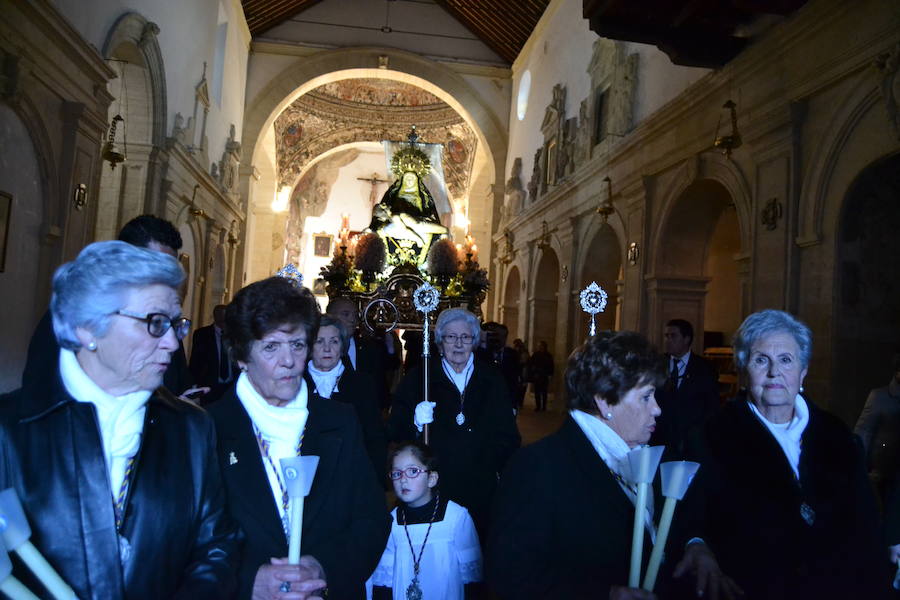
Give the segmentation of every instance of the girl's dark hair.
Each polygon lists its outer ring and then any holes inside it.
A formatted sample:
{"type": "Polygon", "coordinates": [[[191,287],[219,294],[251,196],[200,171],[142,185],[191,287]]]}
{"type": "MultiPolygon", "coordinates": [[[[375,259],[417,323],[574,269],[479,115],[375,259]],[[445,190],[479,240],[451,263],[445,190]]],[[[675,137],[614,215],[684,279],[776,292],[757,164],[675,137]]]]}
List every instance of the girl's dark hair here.
{"type": "Polygon", "coordinates": [[[247,362],[254,341],[261,339],[268,333],[283,325],[303,326],[307,335],[307,343],[310,347],[315,341],[314,336],[318,328],[320,315],[314,296],[305,288],[297,287],[288,279],[276,276],[252,283],[239,291],[231,303],[227,306],[225,318],[226,322],[225,337],[230,345],[233,359],[247,362]]]}
{"type": "Polygon", "coordinates": [[[388,471],[392,470],[394,458],[404,451],[409,451],[425,468],[428,472],[438,472],[438,465],[436,457],[430,447],[419,441],[406,441],[397,445],[389,455],[388,460],[388,471]]]}
{"type": "Polygon", "coordinates": [[[569,356],[565,377],[569,408],[596,414],[597,410],[594,398],[598,395],[611,405],[617,404],[628,391],[640,385],[652,384],[659,388],[666,382],[666,359],[658,353],[643,336],[635,332],[624,331],[620,332],[604,332],[590,338],[569,356]]]}

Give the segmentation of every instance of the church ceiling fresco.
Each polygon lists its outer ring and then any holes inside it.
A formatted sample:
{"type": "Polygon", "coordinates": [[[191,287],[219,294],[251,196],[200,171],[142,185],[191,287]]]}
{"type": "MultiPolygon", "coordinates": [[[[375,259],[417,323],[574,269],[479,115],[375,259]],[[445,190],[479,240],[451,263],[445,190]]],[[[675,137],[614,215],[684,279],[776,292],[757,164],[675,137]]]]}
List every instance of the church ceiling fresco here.
{"type": "Polygon", "coordinates": [[[432,94],[409,84],[379,79],[351,79],[325,84],[300,97],[275,119],[276,152],[280,185],[293,185],[302,171],[319,156],[332,148],[355,142],[380,142],[384,140],[405,140],[412,124],[416,126],[422,142],[444,144],[443,166],[449,194],[455,198],[463,198],[468,188],[477,142],[475,133],[455,110],[432,94]]]}

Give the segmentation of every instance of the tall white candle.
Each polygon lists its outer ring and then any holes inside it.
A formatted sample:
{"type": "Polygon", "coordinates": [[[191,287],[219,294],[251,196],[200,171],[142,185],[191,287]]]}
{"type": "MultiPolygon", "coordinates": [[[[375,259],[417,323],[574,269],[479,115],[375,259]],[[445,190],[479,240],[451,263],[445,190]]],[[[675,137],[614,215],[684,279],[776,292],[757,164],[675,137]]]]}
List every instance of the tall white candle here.
{"type": "Polygon", "coordinates": [[[39,598],[34,594],[13,576],[8,576],[4,581],[0,582],[0,591],[12,600],[39,600],[39,598]]]}
{"type": "Polygon", "coordinates": [[[28,567],[54,597],[57,600],[76,600],[76,596],[74,592],[57,573],[30,541],[26,541],[14,550],[28,567]]]}
{"type": "Polygon", "coordinates": [[[290,510],[290,527],[289,550],[288,559],[290,564],[299,564],[300,560],[303,515],[304,507],[304,496],[298,496],[291,499],[290,510]]]}

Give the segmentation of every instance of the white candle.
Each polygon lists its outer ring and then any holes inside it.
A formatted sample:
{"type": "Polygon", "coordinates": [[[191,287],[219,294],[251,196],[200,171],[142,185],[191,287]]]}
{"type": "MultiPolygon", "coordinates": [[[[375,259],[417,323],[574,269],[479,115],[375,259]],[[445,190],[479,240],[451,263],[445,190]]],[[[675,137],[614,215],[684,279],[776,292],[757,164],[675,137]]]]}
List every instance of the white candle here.
{"type": "Polygon", "coordinates": [[[643,548],[644,524],[644,514],[646,509],[646,505],[648,484],[644,483],[638,483],[633,526],[633,533],[628,587],[637,588],[640,581],[640,571],[643,548]]]}
{"type": "Polygon", "coordinates": [[[298,496],[291,499],[290,510],[290,527],[289,550],[288,558],[289,564],[299,564],[300,560],[303,515],[304,507],[304,496],[298,496]]]}
{"type": "Polygon", "coordinates": [[[9,576],[4,581],[0,582],[0,591],[12,600],[39,600],[39,598],[35,595],[13,576],[9,576]]]}
{"type": "Polygon", "coordinates": [[[648,591],[652,591],[657,577],[670,527],[672,521],[677,500],[674,498],[668,497],[665,502],[656,539],[651,555],[642,588],[648,591]]]}
{"type": "Polygon", "coordinates": [[[76,600],[76,596],[74,592],[57,573],[30,541],[26,541],[14,550],[28,567],[54,597],[57,600],[76,600]]]}

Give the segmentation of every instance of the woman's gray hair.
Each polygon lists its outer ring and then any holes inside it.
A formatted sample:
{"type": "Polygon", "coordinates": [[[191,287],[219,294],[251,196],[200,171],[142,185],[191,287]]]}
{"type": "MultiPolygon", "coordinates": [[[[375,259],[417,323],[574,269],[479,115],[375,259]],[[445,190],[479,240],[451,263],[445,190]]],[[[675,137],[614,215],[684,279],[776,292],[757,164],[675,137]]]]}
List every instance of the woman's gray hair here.
{"type": "Polygon", "coordinates": [[[109,328],[111,314],[124,308],[127,290],[157,284],[162,284],[177,290],[184,279],[184,273],[178,262],[169,255],[119,241],[104,241],[91,244],[84,248],[75,260],[58,267],[53,278],[53,292],[50,305],[54,331],[60,346],[72,350],[80,349],[81,345],[76,334],[76,328],[81,327],[102,338],[109,328]]]}
{"type": "Polygon", "coordinates": [[[439,314],[435,327],[435,342],[439,344],[442,342],[444,331],[449,324],[453,322],[462,320],[469,328],[474,338],[472,345],[474,347],[480,342],[481,324],[478,318],[471,312],[463,308],[452,308],[445,310],[439,314]]]}
{"type": "MultiPolygon", "coordinates": [[[[347,351],[349,343],[349,335],[345,326],[341,320],[329,315],[325,314],[321,316],[319,323],[318,330],[319,332],[324,327],[331,326],[336,328],[338,332],[341,344],[341,350],[342,354],[347,351]]],[[[316,338],[318,335],[317,331],[316,338]]]]}
{"type": "Polygon", "coordinates": [[[743,322],[735,334],[733,341],[734,357],[735,365],[739,371],[743,371],[747,365],[752,347],[759,340],[769,335],[777,333],[786,333],[793,337],[799,348],[799,359],[803,368],[807,368],[810,361],[812,349],[812,334],[810,329],[803,323],[787,312],[771,309],[767,309],[749,315],[743,322]]]}

